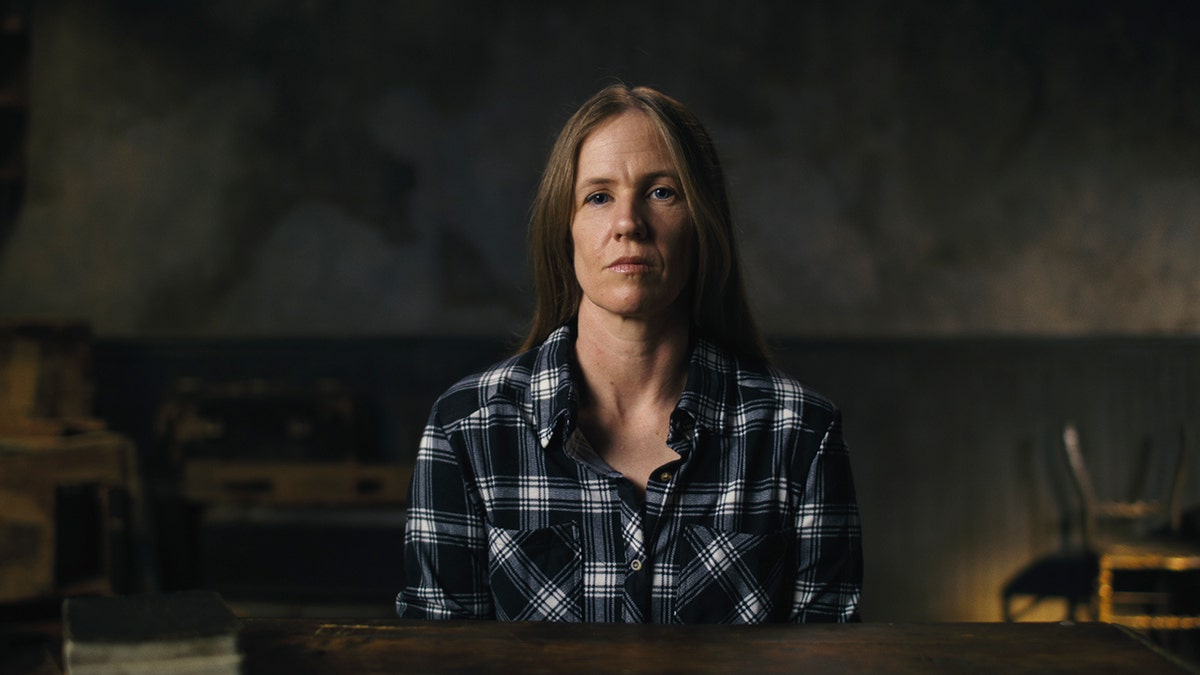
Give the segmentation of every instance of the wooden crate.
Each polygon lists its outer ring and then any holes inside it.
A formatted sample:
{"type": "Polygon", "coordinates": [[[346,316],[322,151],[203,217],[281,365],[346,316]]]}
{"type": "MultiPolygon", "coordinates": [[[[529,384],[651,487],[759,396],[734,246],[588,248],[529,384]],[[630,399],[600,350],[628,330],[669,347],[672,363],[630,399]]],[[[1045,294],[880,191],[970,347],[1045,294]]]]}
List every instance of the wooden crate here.
{"type": "Polygon", "coordinates": [[[293,506],[314,505],[345,506],[380,504],[404,504],[412,472],[410,466],[340,462],[303,462],[198,460],[184,463],[183,484],[184,496],[191,501],[206,504],[293,506]]]}
{"type": "Polygon", "coordinates": [[[350,462],[362,457],[367,440],[367,430],[355,397],[338,381],[329,379],[301,383],[260,379],[205,382],[192,378],[181,378],[159,407],[156,423],[156,434],[169,460],[181,465],[194,461],[317,463],[350,462]]]}
{"type": "Polygon", "coordinates": [[[0,420],[56,419],[87,418],[92,414],[93,386],[91,380],[90,328],[84,323],[46,321],[28,322],[0,322],[0,420]]]}
{"type": "Polygon", "coordinates": [[[93,417],[93,383],[91,377],[91,331],[85,322],[48,321],[0,321],[0,436],[54,436],[72,433],[103,430],[106,424],[93,417]]]}

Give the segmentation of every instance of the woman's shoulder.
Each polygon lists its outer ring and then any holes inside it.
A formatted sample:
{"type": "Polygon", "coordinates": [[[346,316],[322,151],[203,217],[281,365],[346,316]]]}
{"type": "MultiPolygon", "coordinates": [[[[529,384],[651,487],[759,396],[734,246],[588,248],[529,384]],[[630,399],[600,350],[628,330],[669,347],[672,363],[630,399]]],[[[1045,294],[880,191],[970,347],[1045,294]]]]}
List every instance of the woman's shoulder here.
{"type": "Polygon", "coordinates": [[[828,397],[775,365],[760,361],[739,362],[737,370],[737,381],[743,397],[752,396],[773,401],[776,407],[807,415],[818,414],[824,416],[838,413],[837,405],[828,397]]]}
{"type": "Polygon", "coordinates": [[[536,350],[531,350],[510,357],[494,364],[485,369],[463,377],[443,393],[434,405],[435,411],[445,418],[451,419],[465,417],[485,406],[498,397],[503,397],[517,402],[528,397],[536,356],[536,350]]]}
{"type": "Polygon", "coordinates": [[[812,424],[825,425],[839,412],[836,406],[829,398],[764,358],[741,355],[703,339],[695,359],[707,373],[700,381],[710,383],[702,385],[709,396],[714,396],[730,402],[729,412],[735,414],[765,414],[777,419],[802,419],[812,424]]]}

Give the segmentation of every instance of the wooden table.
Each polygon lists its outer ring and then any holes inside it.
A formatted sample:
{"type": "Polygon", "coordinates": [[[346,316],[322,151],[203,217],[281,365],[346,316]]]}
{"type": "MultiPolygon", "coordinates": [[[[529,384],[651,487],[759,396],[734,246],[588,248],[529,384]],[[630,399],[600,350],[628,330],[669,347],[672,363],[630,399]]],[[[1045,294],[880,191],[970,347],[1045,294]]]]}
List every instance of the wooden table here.
{"type": "Polygon", "coordinates": [[[127,437],[111,432],[99,431],[69,435],[0,436],[0,603],[76,594],[113,593],[114,580],[130,572],[131,562],[120,558],[131,537],[142,537],[142,494],[135,447],[127,437]],[[127,502],[127,508],[113,508],[121,502],[127,502]]]}
{"type": "MultiPolygon", "coordinates": [[[[691,626],[466,622],[437,623],[378,619],[363,622],[246,618],[240,637],[244,675],[321,673],[327,675],[383,673],[802,673],[974,674],[1031,673],[1127,673],[1141,675],[1200,671],[1148,645],[1129,629],[1101,622],[1072,625],[1020,623],[803,625],[799,626],[691,626]]],[[[0,624],[0,673],[7,675],[59,675],[61,671],[61,634],[57,622],[16,625],[0,624]]]]}
{"type": "Polygon", "coordinates": [[[1021,623],[804,625],[798,626],[693,626],[463,622],[438,623],[392,620],[333,622],[305,619],[246,619],[240,646],[245,655],[243,673],[402,673],[406,672],[519,673],[892,673],[1128,673],[1132,674],[1198,672],[1187,665],[1152,647],[1124,627],[1095,623],[1070,625],[1021,623]]]}

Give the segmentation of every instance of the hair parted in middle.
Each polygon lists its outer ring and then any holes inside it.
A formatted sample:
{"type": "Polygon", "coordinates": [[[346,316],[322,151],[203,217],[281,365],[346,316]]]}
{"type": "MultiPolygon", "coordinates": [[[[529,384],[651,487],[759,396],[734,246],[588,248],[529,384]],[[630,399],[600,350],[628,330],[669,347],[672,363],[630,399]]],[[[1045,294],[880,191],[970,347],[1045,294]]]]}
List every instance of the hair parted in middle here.
{"type": "Polygon", "coordinates": [[[535,315],[521,351],[538,346],[552,331],[576,317],[582,296],[573,265],[572,225],[578,156],[585,139],[603,123],[631,110],[647,115],[667,146],[679,178],[695,236],[693,273],[689,283],[691,323],[703,336],[745,358],[766,359],[766,347],[751,314],[743,282],[724,175],[713,142],[698,118],[680,102],[651,88],[617,84],[606,87],[586,101],[565,124],[552,149],[533,204],[529,233],[536,297],[535,315]]]}

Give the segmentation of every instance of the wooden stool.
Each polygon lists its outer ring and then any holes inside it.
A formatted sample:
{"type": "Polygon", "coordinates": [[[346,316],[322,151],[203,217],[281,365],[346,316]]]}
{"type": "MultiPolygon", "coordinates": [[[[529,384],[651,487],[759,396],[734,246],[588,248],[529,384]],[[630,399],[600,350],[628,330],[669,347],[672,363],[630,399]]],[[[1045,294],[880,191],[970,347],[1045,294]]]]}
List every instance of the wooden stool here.
{"type": "Polygon", "coordinates": [[[1185,542],[1148,540],[1134,544],[1113,545],[1101,554],[1097,593],[1098,619],[1103,622],[1114,623],[1142,630],[1184,630],[1200,628],[1200,614],[1177,614],[1172,608],[1173,598],[1169,592],[1160,590],[1126,590],[1115,583],[1115,573],[1125,571],[1142,571],[1155,573],[1160,579],[1169,581],[1171,575],[1200,570],[1200,547],[1185,542]]]}

